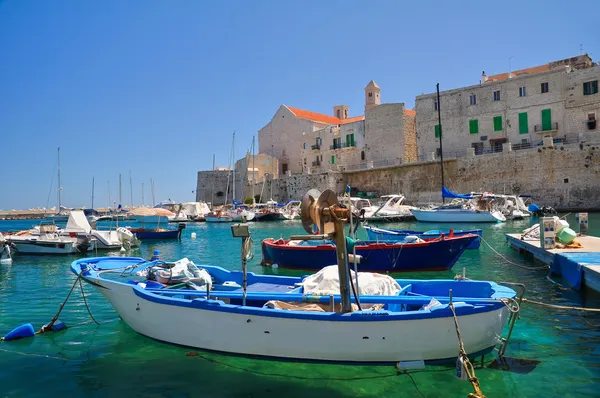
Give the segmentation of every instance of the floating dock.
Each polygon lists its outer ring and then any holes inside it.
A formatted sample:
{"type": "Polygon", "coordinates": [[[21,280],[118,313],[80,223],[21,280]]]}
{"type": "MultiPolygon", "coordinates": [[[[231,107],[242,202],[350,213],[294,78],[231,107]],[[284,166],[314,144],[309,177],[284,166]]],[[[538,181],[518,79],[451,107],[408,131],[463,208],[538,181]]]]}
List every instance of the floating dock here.
{"type": "Polygon", "coordinates": [[[542,248],[539,239],[531,240],[521,240],[521,234],[506,234],[506,238],[511,247],[519,252],[529,254],[536,260],[549,266],[551,272],[561,276],[569,282],[572,288],[579,290],[584,286],[595,291],[600,292],[600,238],[591,236],[578,236],[575,240],[583,246],[580,248],[566,248],[546,249],[542,248]]]}

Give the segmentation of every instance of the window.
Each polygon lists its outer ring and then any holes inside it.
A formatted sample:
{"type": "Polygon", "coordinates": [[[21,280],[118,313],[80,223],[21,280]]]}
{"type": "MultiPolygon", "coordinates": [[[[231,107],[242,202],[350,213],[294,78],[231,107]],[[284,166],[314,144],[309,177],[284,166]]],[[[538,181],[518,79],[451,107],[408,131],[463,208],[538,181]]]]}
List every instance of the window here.
{"type": "Polygon", "coordinates": [[[493,101],[500,101],[500,90],[497,90],[493,92],[493,101]]]}
{"type": "Polygon", "coordinates": [[[542,83],[541,84],[541,93],[548,93],[549,91],[549,87],[548,82],[544,82],[542,83]]]}
{"type": "Polygon", "coordinates": [[[470,134],[478,134],[478,120],[469,120],[469,130],[470,134]]]}
{"type": "Polygon", "coordinates": [[[331,148],[332,149],[337,149],[341,148],[341,138],[338,137],[333,139],[333,144],[331,148]]]}
{"type": "Polygon", "coordinates": [[[524,113],[519,113],[518,117],[519,125],[519,133],[522,134],[528,134],[528,116],[527,112],[522,112],[524,113]]]}
{"type": "Polygon", "coordinates": [[[477,95],[474,94],[470,95],[470,105],[476,105],[476,96],[477,95]]]}
{"type": "Polygon", "coordinates": [[[521,142],[521,144],[527,144],[528,143],[528,139],[522,139],[521,142]]]}
{"type": "Polygon", "coordinates": [[[475,155],[481,155],[483,152],[483,146],[484,146],[483,142],[479,142],[475,143],[472,143],[471,146],[475,151],[475,155]]]}
{"type": "Polygon", "coordinates": [[[520,87],[519,90],[519,97],[525,97],[526,95],[526,87],[520,87]]]}
{"type": "Polygon", "coordinates": [[[438,102],[436,101],[434,101],[434,110],[437,111],[438,111],[438,102]]]}
{"type": "Polygon", "coordinates": [[[335,157],[333,154],[331,157],[331,164],[335,164],[335,157]]]}
{"type": "Polygon", "coordinates": [[[439,124],[434,126],[434,132],[435,138],[440,138],[441,134],[441,129],[439,124]]]}
{"type": "Polygon", "coordinates": [[[344,111],[344,117],[347,118],[348,116],[348,111],[346,108],[344,111]]]}
{"type": "Polygon", "coordinates": [[[341,114],[340,109],[337,109],[337,117],[338,119],[341,118],[341,114]]]}
{"type": "Polygon", "coordinates": [[[354,133],[350,134],[347,134],[346,137],[346,147],[354,147],[355,145],[354,137],[354,133]]]}
{"type": "Polygon", "coordinates": [[[365,159],[365,152],[363,151],[361,151],[361,161],[364,161],[365,159]]]}
{"type": "Polygon", "coordinates": [[[368,97],[372,97],[372,92],[369,92],[368,95],[368,97]]]}
{"type": "Polygon", "coordinates": [[[494,130],[495,131],[502,131],[502,116],[496,116],[493,118],[494,130]]]}
{"type": "Polygon", "coordinates": [[[303,149],[306,149],[306,143],[303,144],[303,149]]]}
{"type": "Polygon", "coordinates": [[[583,85],[583,94],[586,95],[590,95],[597,94],[598,92],[598,79],[594,81],[584,82],[583,85]]]}

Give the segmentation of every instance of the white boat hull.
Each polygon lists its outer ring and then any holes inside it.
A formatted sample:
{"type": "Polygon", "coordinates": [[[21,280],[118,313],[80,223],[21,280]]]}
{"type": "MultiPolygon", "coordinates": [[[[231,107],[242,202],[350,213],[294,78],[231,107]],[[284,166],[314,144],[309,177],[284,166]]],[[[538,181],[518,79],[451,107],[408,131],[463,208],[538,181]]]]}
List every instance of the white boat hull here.
{"type": "MultiPolygon", "coordinates": [[[[408,319],[404,321],[373,320],[373,315],[369,315],[370,321],[361,316],[355,321],[337,321],[302,319],[283,316],[260,316],[260,308],[253,313],[234,310],[223,311],[199,308],[200,300],[178,300],[181,305],[169,305],[148,300],[135,294],[133,286],[109,282],[99,279],[86,277],[111,303],[122,319],[135,331],[150,338],[179,345],[238,354],[302,360],[314,360],[338,362],[386,362],[451,359],[457,357],[458,345],[456,332],[452,316],[429,319],[408,319]]],[[[508,310],[503,306],[497,310],[458,317],[465,348],[469,354],[484,352],[495,346],[506,322],[508,310]]],[[[213,309],[220,305],[215,302],[213,309]]]]}
{"type": "Polygon", "coordinates": [[[431,210],[411,210],[412,213],[418,221],[425,222],[453,222],[458,223],[462,222],[467,223],[490,222],[496,223],[505,221],[506,219],[500,212],[479,211],[464,209],[450,209],[438,210],[435,209],[431,210]]]}
{"type": "Polygon", "coordinates": [[[18,253],[23,254],[71,254],[80,252],[75,246],[74,242],[64,242],[60,241],[54,242],[41,242],[33,240],[15,240],[11,239],[10,241],[14,244],[18,253]]]}

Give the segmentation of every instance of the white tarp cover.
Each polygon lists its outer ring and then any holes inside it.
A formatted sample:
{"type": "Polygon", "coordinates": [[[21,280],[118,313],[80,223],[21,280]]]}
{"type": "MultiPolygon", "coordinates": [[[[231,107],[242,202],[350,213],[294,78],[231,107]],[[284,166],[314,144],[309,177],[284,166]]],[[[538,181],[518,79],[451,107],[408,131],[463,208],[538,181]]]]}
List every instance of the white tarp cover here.
{"type": "MultiPolygon", "coordinates": [[[[339,294],[339,278],[337,265],[333,265],[322,268],[318,273],[306,277],[302,283],[305,294],[313,294],[322,295],[339,294]]],[[[358,272],[359,295],[396,295],[401,289],[400,285],[390,276],[382,274],[363,272],[358,272]]],[[[356,274],[351,269],[352,282],[356,280],[356,274]]]]}
{"type": "Polygon", "coordinates": [[[191,261],[186,257],[175,262],[169,270],[163,269],[156,272],[157,281],[166,284],[175,284],[190,281],[197,284],[204,285],[212,285],[212,280],[210,275],[205,269],[200,269],[191,261]]]}
{"type": "Polygon", "coordinates": [[[63,232],[81,232],[90,233],[92,229],[83,211],[79,210],[74,210],[70,212],[67,224],[63,232]]]}

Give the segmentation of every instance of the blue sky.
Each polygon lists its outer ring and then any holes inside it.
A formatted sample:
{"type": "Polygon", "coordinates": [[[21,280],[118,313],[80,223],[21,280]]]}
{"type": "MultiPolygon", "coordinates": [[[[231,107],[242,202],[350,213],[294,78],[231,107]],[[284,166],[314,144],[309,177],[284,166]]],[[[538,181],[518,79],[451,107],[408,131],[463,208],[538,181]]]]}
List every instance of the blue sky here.
{"type": "Polygon", "coordinates": [[[0,209],[56,205],[56,150],[61,147],[63,203],[68,206],[91,206],[92,176],[96,180],[95,207],[109,205],[108,186],[116,201],[119,173],[123,175],[123,203],[129,204],[129,171],[132,175],[134,203],[141,204],[141,183],[145,183],[146,204],[150,203],[150,179],[154,179],[156,200],[193,201],[197,170],[211,169],[213,153],[219,165],[228,165],[232,131],[236,130],[236,158],[251,147],[252,136],[268,122],[281,103],[330,115],[333,104],[349,104],[351,116],[363,113],[363,87],[373,78],[381,87],[382,102],[404,102],[412,109],[415,95],[434,91],[437,81],[444,90],[477,83],[483,69],[488,75],[508,71],[509,56],[514,70],[580,54],[580,46],[594,58],[600,59],[600,36],[588,13],[598,9],[597,1],[501,1],[334,1],[160,1],[0,0],[0,167],[3,172],[0,199],[0,209]]]}

